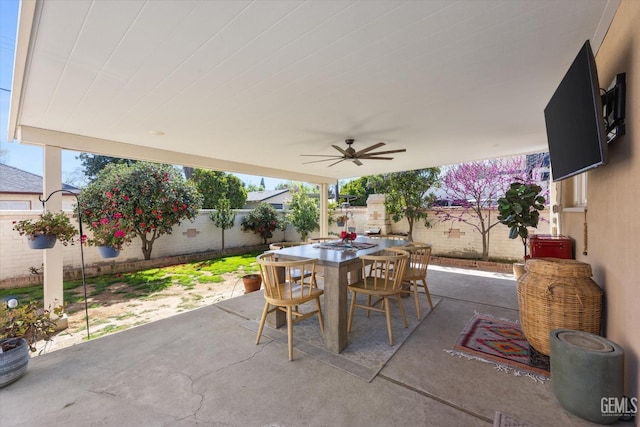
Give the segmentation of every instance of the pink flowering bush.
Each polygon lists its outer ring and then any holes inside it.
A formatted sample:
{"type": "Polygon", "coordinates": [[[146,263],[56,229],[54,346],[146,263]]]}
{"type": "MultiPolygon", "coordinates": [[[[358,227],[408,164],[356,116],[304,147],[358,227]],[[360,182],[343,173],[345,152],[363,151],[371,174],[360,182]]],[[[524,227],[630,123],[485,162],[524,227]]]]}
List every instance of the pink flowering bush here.
{"type": "Polygon", "coordinates": [[[80,210],[94,236],[86,242],[95,245],[110,244],[116,248],[127,244],[137,237],[142,243],[141,247],[145,260],[151,259],[153,243],[164,234],[171,234],[173,227],[180,224],[185,219],[193,221],[197,215],[202,197],[191,183],[185,182],[177,169],[170,165],[163,165],[144,162],[139,162],[130,165],[122,164],[111,164],[104,168],[89,185],[84,188],[79,196],[80,210]]]}
{"type": "Polygon", "coordinates": [[[241,227],[243,231],[247,232],[251,231],[259,235],[263,240],[263,244],[267,244],[267,240],[273,236],[273,232],[277,229],[285,230],[286,222],[278,213],[273,206],[267,203],[262,203],[251,211],[241,220],[241,227]]]}

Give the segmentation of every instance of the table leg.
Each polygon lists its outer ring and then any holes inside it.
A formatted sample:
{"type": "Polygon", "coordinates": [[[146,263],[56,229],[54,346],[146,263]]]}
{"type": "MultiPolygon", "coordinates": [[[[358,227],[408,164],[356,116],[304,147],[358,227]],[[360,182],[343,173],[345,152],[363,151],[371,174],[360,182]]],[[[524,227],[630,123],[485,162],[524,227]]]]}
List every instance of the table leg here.
{"type": "Polygon", "coordinates": [[[348,270],[346,266],[338,268],[325,266],[324,301],[325,343],[328,350],[337,353],[341,352],[346,346],[348,341],[347,326],[347,300],[348,270]]]}

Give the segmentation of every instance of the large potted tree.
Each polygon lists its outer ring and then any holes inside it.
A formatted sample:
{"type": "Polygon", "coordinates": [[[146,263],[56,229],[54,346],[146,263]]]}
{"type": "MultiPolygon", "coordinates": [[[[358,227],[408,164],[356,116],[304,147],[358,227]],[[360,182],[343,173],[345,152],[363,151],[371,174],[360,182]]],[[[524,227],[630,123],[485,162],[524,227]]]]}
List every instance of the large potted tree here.
{"type": "MultiPolygon", "coordinates": [[[[529,232],[528,228],[537,228],[540,215],[540,211],[544,209],[545,199],[541,194],[542,188],[536,184],[517,181],[510,184],[510,186],[503,197],[498,200],[498,207],[499,215],[497,219],[503,224],[509,227],[509,239],[515,239],[519,237],[522,241],[524,249],[524,254],[523,261],[527,260],[527,243],[529,232]]],[[[524,272],[524,263],[516,263],[514,266],[514,274],[518,279],[524,272]]]]}

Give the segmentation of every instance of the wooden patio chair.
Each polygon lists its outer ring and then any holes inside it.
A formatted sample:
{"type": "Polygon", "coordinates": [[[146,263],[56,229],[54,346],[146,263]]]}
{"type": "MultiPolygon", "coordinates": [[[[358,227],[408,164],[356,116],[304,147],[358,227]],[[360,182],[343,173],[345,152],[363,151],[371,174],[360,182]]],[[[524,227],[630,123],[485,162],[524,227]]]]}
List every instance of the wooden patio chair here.
{"type": "Polygon", "coordinates": [[[384,312],[386,316],[389,344],[393,346],[393,336],[390,307],[390,299],[394,297],[398,302],[405,329],[408,325],[402,300],[400,296],[402,280],[409,256],[408,252],[397,250],[395,251],[386,251],[379,255],[366,255],[360,256],[362,263],[362,279],[348,286],[348,290],[352,291],[352,296],[349,313],[347,330],[351,333],[354,313],[356,307],[366,310],[368,318],[371,311],[384,312]],[[367,305],[360,304],[356,301],[359,294],[367,296],[367,305]],[[373,301],[374,296],[377,300],[373,301]]]}
{"type": "Polygon", "coordinates": [[[305,242],[299,241],[301,242],[294,241],[290,242],[285,241],[281,242],[271,243],[268,248],[271,250],[277,250],[285,248],[304,245],[309,244],[309,242],[305,242]]]}
{"type": "Polygon", "coordinates": [[[255,344],[259,344],[267,315],[277,310],[285,312],[287,319],[288,348],[289,360],[293,360],[293,324],[299,321],[317,314],[321,331],[324,337],[324,325],[320,301],[320,296],[325,292],[310,284],[293,280],[294,275],[304,272],[309,272],[313,276],[318,259],[305,259],[297,261],[276,261],[274,253],[265,253],[258,256],[257,260],[263,280],[265,303],[255,344]],[[316,309],[303,313],[298,309],[301,305],[315,300],[316,309]]]}
{"type": "MultiPolygon", "coordinates": [[[[303,274],[299,271],[291,276],[294,282],[300,282],[305,280],[303,279],[310,279],[309,283],[310,283],[317,288],[317,272],[311,273],[307,272],[303,274]]],[[[285,248],[311,244],[311,242],[307,241],[300,241],[298,242],[279,242],[270,244],[269,249],[273,251],[285,248]]]]}
{"type": "MultiPolygon", "coordinates": [[[[421,309],[419,299],[419,287],[423,286],[430,308],[433,309],[432,301],[427,283],[427,270],[431,255],[432,245],[424,243],[412,242],[399,248],[401,250],[409,252],[409,258],[403,278],[403,284],[408,287],[402,287],[401,292],[408,296],[413,292],[416,306],[417,319],[421,320],[421,309]]],[[[393,252],[397,248],[390,248],[393,252]]]]}

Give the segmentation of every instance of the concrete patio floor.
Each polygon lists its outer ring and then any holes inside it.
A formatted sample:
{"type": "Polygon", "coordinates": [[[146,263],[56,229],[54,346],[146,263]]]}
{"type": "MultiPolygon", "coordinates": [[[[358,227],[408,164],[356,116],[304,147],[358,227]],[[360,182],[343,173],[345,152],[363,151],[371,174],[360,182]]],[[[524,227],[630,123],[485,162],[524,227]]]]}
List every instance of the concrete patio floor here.
{"type": "Polygon", "coordinates": [[[576,426],[595,425],[566,412],[554,397],[549,380],[543,383],[495,370],[494,365],[452,356],[443,350],[452,348],[457,336],[475,312],[513,319],[518,319],[516,283],[510,276],[438,267],[429,270],[430,293],[443,299],[406,341],[373,381],[369,383],[297,351],[293,362],[288,361],[285,345],[265,338],[260,345],[255,345],[255,333],[239,325],[247,319],[258,319],[264,302],[260,291],[31,359],[27,374],[17,382],[0,390],[0,426],[133,426],[178,426],[201,425],[232,426],[492,426],[496,410],[537,426],[576,426]]]}

